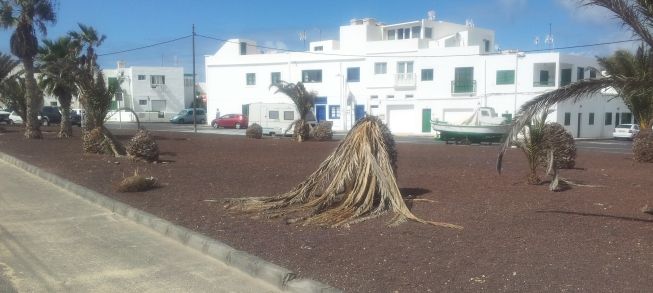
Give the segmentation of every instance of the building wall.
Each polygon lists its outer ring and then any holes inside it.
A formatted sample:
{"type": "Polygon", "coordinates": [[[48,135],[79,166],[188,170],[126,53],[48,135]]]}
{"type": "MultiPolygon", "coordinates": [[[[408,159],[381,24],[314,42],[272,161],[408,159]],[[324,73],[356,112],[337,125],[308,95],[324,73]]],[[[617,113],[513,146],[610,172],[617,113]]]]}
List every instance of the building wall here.
{"type": "MultiPolygon", "coordinates": [[[[334,130],[348,130],[354,124],[357,105],[366,113],[379,116],[394,133],[435,134],[428,126],[429,120],[443,120],[453,123],[460,122],[480,106],[494,107],[498,114],[513,116],[525,102],[543,93],[558,88],[561,84],[561,69],[571,68],[571,82],[576,81],[577,68],[598,67],[593,58],[562,54],[555,52],[527,54],[516,52],[494,53],[494,31],[441,22],[421,21],[434,27],[433,35],[442,38],[429,40],[421,39],[387,40],[373,36],[382,37],[385,29],[374,23],[367,26],[359,24],[341,27],[340,50],[330,50],[329,54],[294,52],[290,53],[241,55],[237,44],[243,40],[230,40],[215,55],[205,57],[209,109],[220,108],[221,113],[241,113],[243,104],[271,101],[279,98],[270,87],[270,72],[281,72],[281,80],[295,83],[302,80],[302,70],[322,70],[322,81],[318,83],[304,82],[307,89],[314,91],[325,101],[326,119],[334,122],[334,130]],[[453,90],[457,68],[473,68],[473,90],[453,90]],[[506,84],[497,84],[497,70],[512,71],[515,77],[506,84]],[[444,40],[456,34],[465,46],[445,47],[444,40]],[[347,68],[360,68],[360,81],[347,81],[347,68]],[[399,62],[412,62],[413,74],[398,74],[399,62]],[[375,63],[386,63],[385,74],[375,74],[375,63]],[[422,70],[432,70],[433,80],[422,80],[422,70]],[[255,85],[246,85],[248,72],[256,75],[255,85]],[[340,117],[332,117],[330,111],[339,106],[340,117]],[[485,52],[484,39],[490,41],[490,52],[485,52]],[[539,80],[548,75],[549,83],[539,80]],[[443,30],[435,32],[439,26],[443,30]]],[[[584,125],[586,114],[581,114],[581,137],[609,137],[615,125],[601,125],[599,112],[628,111],[618,98],[607,102],[605,97],[586,99],[583,107],[561,104],[553,117],[561,123],[560,113],[570,112],[572,116],[590,111],[595,115],[594,125],[584,125]]],[[[576,136],[578,125],[571,122],[567,129],[576,136]]],[[[420,21],[389,26],[393,28],[420,24],[420,21]]],[[[589,71],[583,77],[589,79],[589,71]]]]}

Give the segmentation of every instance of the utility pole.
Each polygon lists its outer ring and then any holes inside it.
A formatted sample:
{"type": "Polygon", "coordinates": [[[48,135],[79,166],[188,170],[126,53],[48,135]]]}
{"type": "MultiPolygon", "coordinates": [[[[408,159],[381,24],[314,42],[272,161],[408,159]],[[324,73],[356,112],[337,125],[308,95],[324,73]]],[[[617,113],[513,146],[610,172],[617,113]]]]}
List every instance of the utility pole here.
{"type": "Polygon", "coordinates": [[[197,132],[196,113],[197,107],[196,86],[195,61],[195,27],[193,23],[192,30],[192,63],[193,89],[193,121],[194,133],[198,133],[197,132]]]}

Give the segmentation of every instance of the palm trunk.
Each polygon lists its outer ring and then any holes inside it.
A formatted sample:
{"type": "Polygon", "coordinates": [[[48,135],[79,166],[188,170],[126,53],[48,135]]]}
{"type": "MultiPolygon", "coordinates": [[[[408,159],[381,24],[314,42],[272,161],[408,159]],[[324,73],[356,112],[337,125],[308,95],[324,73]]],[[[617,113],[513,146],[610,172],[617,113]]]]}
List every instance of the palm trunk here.
{"type": "Polygon", "coordinates": [[[62,119],[58,136],[60,138],[68,138],[72,137],[72,125],[70,119],[70,109],[72,96],[67,96],[65,97],[60,97],[59,101],[60,101],[62,108],[62,119]]]}
{"type": "Polygon", "coordinates": [[[29,57],[22,59],[25,72],[26,102],[27,106],[26,115],[26,122],[25,137],[29,139],[42,139],[42,134],[40,128],[40,122],[38,119],[38,114],[43,103],[43,98],[41,92],[38,90],[36,81],[34,77],[34,66],[33,59],[29,57]]]}

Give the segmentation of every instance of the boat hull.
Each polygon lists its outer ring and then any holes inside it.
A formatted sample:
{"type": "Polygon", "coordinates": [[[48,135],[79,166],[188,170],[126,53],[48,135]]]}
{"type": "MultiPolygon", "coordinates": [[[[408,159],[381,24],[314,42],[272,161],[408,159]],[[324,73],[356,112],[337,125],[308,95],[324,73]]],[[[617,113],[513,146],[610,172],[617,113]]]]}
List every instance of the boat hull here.
{"type": "Polygon", "coordinates": [[[431,128],[439,133],[439,139],[447,142],[451,141],[468,143],[497,142],[502,142],[510,129],[510,125],[452,125],[433,122],[431,128]]]}

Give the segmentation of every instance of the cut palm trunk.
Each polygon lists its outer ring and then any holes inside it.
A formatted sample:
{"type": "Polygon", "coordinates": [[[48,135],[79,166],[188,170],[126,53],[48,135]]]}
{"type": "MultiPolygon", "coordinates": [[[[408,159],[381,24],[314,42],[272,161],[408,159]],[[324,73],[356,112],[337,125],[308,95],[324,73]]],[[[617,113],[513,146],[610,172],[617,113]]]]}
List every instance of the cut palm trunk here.
{"type": "Polygon", "coordinates": [[[406,205],[396,182],[396,152],[393,137],[389,130],[378,118],[372,116],[360,119],[332,154],[304,181],[285,194],[271,197],[229,199],[226,208],[248,212],[260,212],[269,217],[290,216],[289,223],[297,222],[335,227],[343,226],[377,217],[389,211],[394,214],[389,224],[393,225],[409,220],[444,227],[462,229],[461,226],[446,223],[423,220],[412,214],[406,205]]]}

